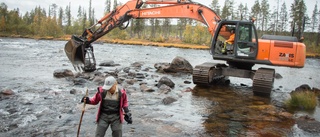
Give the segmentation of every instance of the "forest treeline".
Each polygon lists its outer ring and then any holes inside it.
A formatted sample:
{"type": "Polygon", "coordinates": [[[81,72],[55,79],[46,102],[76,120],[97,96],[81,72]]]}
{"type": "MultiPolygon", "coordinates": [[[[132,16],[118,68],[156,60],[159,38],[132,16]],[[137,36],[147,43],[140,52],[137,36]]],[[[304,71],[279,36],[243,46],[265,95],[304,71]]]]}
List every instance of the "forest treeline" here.
{"type": "MultiPolygon", "coordinates": [[[[255,24],[258,31],[259,36],[266,34],[294,36],[298,38],[304,37],[304,42],[307,46],[307,50],[320,53],[319,39],[320,35],[320,11],[316,4],[313,8],[312,15],[308,15],[305,0],[293,0],[293,3],[277,3],[277,7],[270,7],[269,0],[255,0],[253,7],[248,7],[247,4],[240,3],[233,0],[225,0],[221,7],[218,0],[212,0],[210,6],[222,19],[239,20],[247,20],[252,17],[256,18],[255,24]]],[[[91,5],[91,0],[89,0],[89,10],[82,7],[72,7],[72,3],[64,7],[60,7],[56,4],[48,5],[48,8],[37,6],[33,9],[23,14],[19,11],[19,7],[9,11],[5,2],[0,4],[0,36],[11,36],[16,35],[26,37],[50,37],[57,38],[72,34],[81,35],[86,28],[96,23],[101,17],[95,17],[95,9],[91,5]],[[77,16],[71,14],[71,8],[78,8],[77,16]]],[[[189,19],[145,19],[143,20],[133,19],[127,29],[121,30],[117,28],[102,38],[121,39],[143,39],[158,42],[175,41],[179,41],[190,44],[206,45],[210,45],[211,37],[206,26],[199,22],[189,19]]],[[[121,4],[116,0],[106,0],[104,4],[105,14],[111,11],[121,4]]],[[[154,8],[157,5],[147,5],[154,8]]]]}

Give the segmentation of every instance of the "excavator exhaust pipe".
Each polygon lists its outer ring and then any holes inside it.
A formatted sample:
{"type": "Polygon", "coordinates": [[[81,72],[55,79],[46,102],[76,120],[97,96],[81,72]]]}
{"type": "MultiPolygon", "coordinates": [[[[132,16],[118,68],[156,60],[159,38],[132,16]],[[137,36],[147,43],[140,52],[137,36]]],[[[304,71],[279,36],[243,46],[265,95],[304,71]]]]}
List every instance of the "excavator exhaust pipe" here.
{"type": "Polygon", "coordinates": [[[65,52],[68,58],[76,71],[80,71],[91,72],[96,70],[96,63],[93,51],[93,46],[92,48],[91,44],[85,44],[85,40],[73,35],[71,39],[66,43],[65,48],[65,52]]]}

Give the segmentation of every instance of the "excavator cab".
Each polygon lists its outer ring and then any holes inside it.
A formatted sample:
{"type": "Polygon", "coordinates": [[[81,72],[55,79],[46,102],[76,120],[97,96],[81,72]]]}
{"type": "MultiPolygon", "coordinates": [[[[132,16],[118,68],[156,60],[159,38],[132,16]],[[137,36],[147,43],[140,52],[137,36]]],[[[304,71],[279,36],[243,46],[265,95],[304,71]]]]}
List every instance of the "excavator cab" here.
{"type": "Polygon", "coordinates": [[[220,22],[216,32],[213,38],[212,43],[211,50],[213,54],[213,58],[215,59],[231,61],[239,60],[243,61],[243,59],[253,60],[257,58],[256,57],[258,52],[258,40],[256,31],[255,27],[252,22],[248,21],[229,21],[225,20],[220,22]],[[234,39],[232,43],[225,41],[230,41],[231,32],[229,31],[234,30],[235,34],[234,39]]]}

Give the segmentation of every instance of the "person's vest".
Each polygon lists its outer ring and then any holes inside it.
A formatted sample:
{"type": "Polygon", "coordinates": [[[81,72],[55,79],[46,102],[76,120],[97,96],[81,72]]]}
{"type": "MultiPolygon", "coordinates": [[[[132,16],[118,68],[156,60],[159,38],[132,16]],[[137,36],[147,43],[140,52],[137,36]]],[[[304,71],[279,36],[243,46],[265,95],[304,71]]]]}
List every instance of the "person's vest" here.
{"type": "Polygon", "coordinates": [[[107,99],[105,98],[106,94],[106,92],[101,92],[102,99],[101,104],[102,102],[101,108],[101,112],[107,114],[107,115],[114,114],[119,114],[120,106],[120,98],[122,93],[121,92],[119,88],[118,93],[118,100],[113,100],[107,99]]]}

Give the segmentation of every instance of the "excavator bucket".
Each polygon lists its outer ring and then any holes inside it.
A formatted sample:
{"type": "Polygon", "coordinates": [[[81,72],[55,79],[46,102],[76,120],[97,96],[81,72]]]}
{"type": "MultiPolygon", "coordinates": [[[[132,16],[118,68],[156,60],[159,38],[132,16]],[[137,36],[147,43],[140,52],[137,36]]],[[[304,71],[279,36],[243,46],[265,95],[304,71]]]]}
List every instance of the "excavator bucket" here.
{"type": "Polygon", "coordinates": [[[71,39],[66,43],[65,48],[65,52],[68,58],[72,64],[75,70],[80,71],[87,71],[85,72],[93,71],[96,69],[95,66],[96,64],[93,52],[93,49],[91,45],[85,45],[85,41],[78,37],[73,35],[71,39]]]}
{"type": "Polygon", "coordinates": [[[65,47],[65,51],[68,58],[70,60],[73,65],[79,65],[84,64],[84,55],[85,57],[84,49],[83,40],[82,40],[79,38],[75,36],[71,36],[73,37],[66,43],[65,47]]]}

